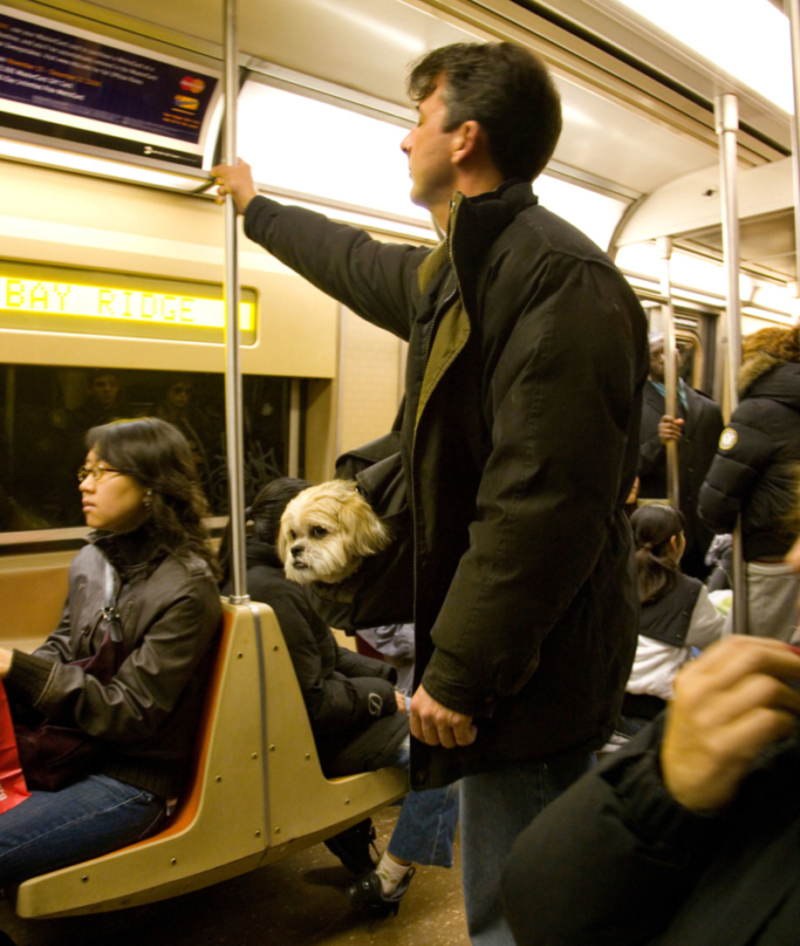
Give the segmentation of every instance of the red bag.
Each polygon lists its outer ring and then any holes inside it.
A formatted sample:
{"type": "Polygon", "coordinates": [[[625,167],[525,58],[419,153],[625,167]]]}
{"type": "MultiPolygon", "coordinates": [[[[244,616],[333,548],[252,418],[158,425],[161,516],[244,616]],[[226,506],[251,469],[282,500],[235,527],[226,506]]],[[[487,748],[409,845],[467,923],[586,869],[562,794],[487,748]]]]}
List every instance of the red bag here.
{"type": "Polygon", "coordinates": [[[27,788],[20,763],[17,744],[5,689],[0,680],[0,813],[7,811],[26,799],[30,794],[27,788]]]}

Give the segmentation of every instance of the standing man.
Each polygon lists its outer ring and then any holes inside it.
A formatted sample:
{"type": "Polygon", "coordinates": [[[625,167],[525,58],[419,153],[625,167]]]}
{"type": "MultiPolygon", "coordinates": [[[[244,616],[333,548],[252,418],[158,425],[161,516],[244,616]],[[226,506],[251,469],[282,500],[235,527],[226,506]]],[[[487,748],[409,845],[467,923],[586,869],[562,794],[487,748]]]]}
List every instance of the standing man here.
{"type": "Polygon", "coordinates": [[[663,333],[654,333],[649,336],[650,362],[649,380],[644,391],[640,444],[639,478],[641,498],[667,498],[666,445],[669,441],[678,441],[680,509],[685,519],[686,550],[681,563],[682,571],[703,580],[710,571],[705,564],[705,556],[714,535],[698,517],[697,509],[699,492],[716,453],[718,441],[724,425],[720,407],[715,401],[687,385],[680,377],[678,381],[678,418],[665,414],[665,366],[663,333]]]}
{"type": "Polygon", "coordinates": [[[538,812],[588,767],[591,754],[612,732],[635,648],[638,615],[629,526],[622,510],[637,469],[641,392],[647,373],[646,324],[633,292],[609,258],[576,229],[540,206],[530,187],[553,153],[561,128],[560,100],[544,64],[520,47],[503,44],[457,44],[432,51],[414,66],[407,86],[420,118],[400,146],[408,157],[413,201],[429,209],[447,238],[435,249],[380,243],[358,230],[257,195],[247,164],[216,167],[221,194],[232,193],[249,237],[355,312],[409,341],[402,448],[415,530],[416,691],[411,705],[412,789],[427,789],[461,778],[461,826],[467,920],[473,944],[513,944],[499,903],[498,871],[514,839],[538,812]]]}

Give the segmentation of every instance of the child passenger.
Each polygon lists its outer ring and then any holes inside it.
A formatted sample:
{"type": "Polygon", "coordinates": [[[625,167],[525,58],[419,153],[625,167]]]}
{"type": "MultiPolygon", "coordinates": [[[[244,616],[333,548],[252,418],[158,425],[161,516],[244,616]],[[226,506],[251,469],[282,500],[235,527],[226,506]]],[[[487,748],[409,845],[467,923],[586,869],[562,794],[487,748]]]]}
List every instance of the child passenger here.
{"type": "Polygon", "coordinates": [[[641,604],[640,628],[633,667],[627,685],[618,731],[627,736],[633,735],[663,710],[672,695],[672,683],[679,670],[693,656],[693,648],[704,649],[720,636],[725,619],[714,607],[703,584],[697,579],[680,573],[680,562],[686,546],[682,514],[669,505],[653,503],[639,507],[630,519],[635,541],[639,593],[641,604]]]}

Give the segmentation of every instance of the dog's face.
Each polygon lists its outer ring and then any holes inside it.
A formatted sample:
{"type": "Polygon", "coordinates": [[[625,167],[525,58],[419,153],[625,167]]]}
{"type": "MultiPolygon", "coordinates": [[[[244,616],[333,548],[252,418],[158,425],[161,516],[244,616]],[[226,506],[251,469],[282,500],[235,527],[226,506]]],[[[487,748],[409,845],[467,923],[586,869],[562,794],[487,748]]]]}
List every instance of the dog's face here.
{"type": "Polygon", "coordinates": [[[333,480],[303,491],[288,504],[281,518],[278,548],[287,578],[303,585],[316,581],[328,584],[336,584],[351,576],[358,568],[365,557],[379,552],[389,544],[390,534],[365,498],[358,492],[354,481],[333,480]]]}

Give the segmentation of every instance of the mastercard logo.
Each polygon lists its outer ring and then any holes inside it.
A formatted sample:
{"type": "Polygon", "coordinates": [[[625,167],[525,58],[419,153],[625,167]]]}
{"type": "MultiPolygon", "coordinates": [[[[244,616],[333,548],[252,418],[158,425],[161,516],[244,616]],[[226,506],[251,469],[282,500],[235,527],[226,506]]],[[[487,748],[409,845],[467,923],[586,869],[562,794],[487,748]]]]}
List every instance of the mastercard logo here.
{"type": "Polygon", "coordinates": [[[201,93],[205,87],[205,81],[199,78],[188,76],[186,76],[181,79],[180,84],[181,89],[185,91],[197,94],[201,93]]]}

